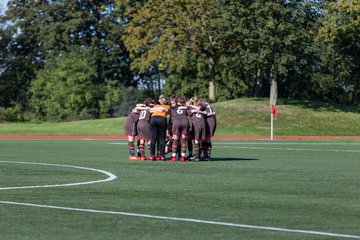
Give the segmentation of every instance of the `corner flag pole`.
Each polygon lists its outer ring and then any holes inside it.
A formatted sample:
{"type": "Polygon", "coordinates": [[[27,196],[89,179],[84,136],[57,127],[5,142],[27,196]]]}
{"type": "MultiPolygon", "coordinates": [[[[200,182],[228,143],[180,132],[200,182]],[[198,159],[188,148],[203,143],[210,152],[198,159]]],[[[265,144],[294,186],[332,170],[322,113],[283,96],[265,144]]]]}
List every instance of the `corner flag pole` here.
{"type": "Polygon", "coordinates": [[[272,68],[271,74],[271,78],[270,97],[270,105],[271,111],[270,109],[271,115],[271,140],[275,139],[274,138],[273,134],[274,122],[274,116],[278,118],[278,114],[276,108],[277,99],[278,95],[277,91],[277,84],[276,77],[273,73],[273,69],[272,68]]]}
{"type": "Polygon", "coordinates": [[[274,117],[278,117],[279,115],[278,113],[275,105],[271,105],[271,140],[275,139],[274,138],[274,117]]]}
{"type": "Polygon", "coordinates": [[[273,125],[274,119],[274,115],[272,111],[271,114],[271,140],[273,140],[273,134],[274,128],[273,130],[274,125],[273,127],[274,123],[273,125]]]}

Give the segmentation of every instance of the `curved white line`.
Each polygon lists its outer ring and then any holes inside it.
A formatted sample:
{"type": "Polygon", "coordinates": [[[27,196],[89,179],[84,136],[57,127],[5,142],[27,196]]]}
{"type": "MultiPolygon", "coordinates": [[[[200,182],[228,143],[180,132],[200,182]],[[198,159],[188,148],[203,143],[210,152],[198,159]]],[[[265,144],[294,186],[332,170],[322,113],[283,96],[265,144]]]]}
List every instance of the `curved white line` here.
{"type": "Polygon", "coordinates": [[[63,187],[72,186],[84,185],[111,181],[117,178],[118,177],[109,172],[102,170],[91,168],[77,166],[65,165],[56,164],[40,163],[22,162],[4,161],[0,161],[0,163],[5,163],[26,164],[31,165],[52,166],[59,167],[74,168],[84,170],[88,170],[102,173],[108,176],[108,178],[104,179],[91,181],[83,182],[72,183],[62,184],[41,185],[28,186],[10,187],[0,187],[0,190],[24,189],[39,188],[63,187]]]}
{"type": "Polygon", "coordinates": [[[90,209],[76,208],[57,206],[49,205],[44,205],[28,203],[20,202],[4,201],[0,201],[0,204],[6,204],[23,206],[44,208],[51,209],[55,209],[71,211],[85,212],[103,214],[118,215],[138,217],[167,220],[198,223],[205,224],[217,225],[233,227],[244,228],[282,232],[297,233],[315,235],[320,235],[324,236],[345,238],[360,239],[360,236],[355,235],[341,234],[326,232],[314,231],[310,230],[290,229],[274,227],[260,226],[252,225],[240,224],[225,222],[221,222],[205,220],[187,218],[169,217],[156,215],[142,214],[126,212],[109,211],[101,210],[90,209]]]}

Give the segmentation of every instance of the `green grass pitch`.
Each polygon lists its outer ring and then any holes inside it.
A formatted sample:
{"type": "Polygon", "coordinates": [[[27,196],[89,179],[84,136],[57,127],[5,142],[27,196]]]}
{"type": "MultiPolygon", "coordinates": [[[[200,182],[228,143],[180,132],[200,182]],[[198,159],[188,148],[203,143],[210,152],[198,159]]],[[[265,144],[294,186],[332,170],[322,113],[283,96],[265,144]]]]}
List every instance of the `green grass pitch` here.
{"type": "Polygon", "coordinates": [[[276,240],[301,239],[343,239],[360,238],[360,140],[323,140],[319,141],[299,140],[254,141],[248,140],[218,140],[213,143],[213,160],[209,162],[160,162],[128,160],[126,140],[0,140],[0,239],[173,239],[272,239],[276,240]],[[118,177],[111,181],[95,182],[110,178],[106,173],[110,173],[118,177]],[[21,188],[28,186],[38,186],[35,188],[21,188]],[[44,163],[50,165],[41,165],[32,163],[44,163]],[[83,185],[76,185],[85,182],[91,183],[83,185]],[[318,233],[330,233],[334,236],[318,233]]]}

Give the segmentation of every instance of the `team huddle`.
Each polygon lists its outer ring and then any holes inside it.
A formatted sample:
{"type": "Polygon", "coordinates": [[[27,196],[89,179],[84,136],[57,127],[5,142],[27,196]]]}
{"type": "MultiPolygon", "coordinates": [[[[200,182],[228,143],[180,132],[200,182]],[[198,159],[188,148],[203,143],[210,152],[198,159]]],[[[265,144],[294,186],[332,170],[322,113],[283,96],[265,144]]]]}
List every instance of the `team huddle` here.
{"type": "Polygon", "coordinates": [[[170,103],[162,94],[157,101],[150,98],[146,99],[143,104],[138,104],[132,109],[127,118],[125,125],[125,133],[128,137],[129,160],[161,160],[166,161],[166,154],[171,153],[171,161],[175,162],[178,160],[183,162],[186,160],[193,161],[210,160],[212,147],[211,139],[214,135],[216,128],[216,114],[210,104],[204,100],[196,97],[188,99],[183,96],[170,98],[170,103]],[[146,158],[145,151],[146,144],[151,158],[146,158]],[[135,152],[135,141],[137,139],[137,148],[135,152]],[[186,156],[187,150],[189,154],[186,156]]]}

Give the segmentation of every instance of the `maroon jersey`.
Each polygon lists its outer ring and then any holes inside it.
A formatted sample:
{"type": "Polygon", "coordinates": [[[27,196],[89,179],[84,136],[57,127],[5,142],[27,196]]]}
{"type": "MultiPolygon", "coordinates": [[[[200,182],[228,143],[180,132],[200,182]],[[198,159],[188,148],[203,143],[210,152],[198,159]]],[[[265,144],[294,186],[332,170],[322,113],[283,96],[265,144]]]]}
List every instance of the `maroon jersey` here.
{"type": "MultiPolygon", "coordinates": [[[[215,114],[215,112],[211,105],[210,104],[206,102],[202,102],[201,107],[205,111],[208,113],[215,114]]],[[[215,116],[214,114],[213,116],[215,116]]]]}
{"type": "Polygon", "coordinates": [[[210,137],[214,136],[214,135],[216,128],[216,114],[214,110],[210,104],[206,102],[203,102],[201,106],[205,109],[203,110],[207,112],[209,116],[206,116],[206,135],[210,137]]]}
{"type": "Polygon", "coordinates": [[[197,110],[197,109],[190,106],[188,112],[191,117],[192,123],[193,123],[194,139],[197,140],[205,140],[206,136],[206,123],[205,116],[201,113],[193,112],[197,110]]]}
{"type": "Polygon", "coordinates": [[[188,112],[188,113],[191,117],[192,122],[195,128],[197,127],[195,126],[205,126],[205,116],[201,113],[194,112],[194,111],[198,110],[190,106],[188,112]]]}
{"type": "Polygon", "coordinates": [[[132,136],[136,136],[137,134],[137,123],[139,118],[139,114],[132,112],[131,111],[127,117],[127,119],[125,125],[125,135],[132,136]]]}
{"type": "Polygon", "coordinates": [[[150,110],[149,112],[150,107],[146,107],[140,111],[139,116],[139,121],[142,120],[140,121],[145,121],[150,122],[151,116],[150,110]]]}
{"type": "Polygon", "coordinates": [[[188,118],[188,108],[189,107],[185,106],[178,105],[170,109],[170,113],[172,126],[172,134],[174,135],[185,134],[186,136],[188,129],[189,125],[188,118]]]}
{"type": "Polygon", "coordinates": [[[138,138],[141,139],[149,140],[151,139],[150,122],[151,117],[150,110],[149,112],[150,107],[146,107],[139,112],[139,119],[137,124],[138,138]]]}
{"type": "Polygon", "coordinates": [[[174,122],[183,120],[187,120],[188,112],[188,108],[189,107],[185,106],[178,105],[169,109],[171,110],[169,112],[173,123],[174,122]]]}

